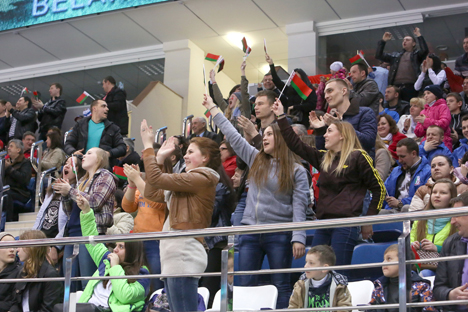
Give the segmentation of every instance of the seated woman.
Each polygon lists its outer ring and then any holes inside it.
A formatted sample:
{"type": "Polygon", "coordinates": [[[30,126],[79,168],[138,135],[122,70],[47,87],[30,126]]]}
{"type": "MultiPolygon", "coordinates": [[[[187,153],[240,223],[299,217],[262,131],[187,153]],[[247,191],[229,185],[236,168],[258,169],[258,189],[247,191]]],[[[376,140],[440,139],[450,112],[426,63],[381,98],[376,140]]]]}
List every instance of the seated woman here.
{"type": "Polygon", "coordinates": [[[384,143],[386,147],[390,152],[392,156],[395,160],[398,160],[398,157],[396,153],[396,149],[398,141],[402,139],[406,138],[406,135],[400,133],[398,128],[394,119],[387,114],[382,114],[377,117],[378,123],[378,133],[384,143]]]}
{"type": "MultiPolygon", "coordinates": [[[[79,181],[76,186],[71,186],[70,183],[63,179],[57,180],[53,187],[56,192],[62,195],[63,206],[69,218],[66,227],[66,232],[69,237],[82,237],[79,215],[80,210],[76,204],[76,200],[79,194],[83,196],[89,201],[91,207],[94,211],[99,234],[104,235],[109,227],[113,226],[113,218],[114,196],[116,188],[116,178],[106,169],[109,165],[108,154],[103,150],[99,148],[90,148],[83,157],[82,166],[86,173],[79,181]]],[[[84,245],[80,245],[79,256],[75,259],[72,271],[72,276],[91,276],[96,269],[95,265],[84,245]]],[[[71,255],[73,250],[73,245],[66,245],[64,252],[64,259],[71,255]]],[[[81,281],[81,289],[84,289],[88,281],[81,281]]],[[[72,290],[77,285],[72,282],[72,290]]]]}
{"type": "MultiPolygon", "coordinates": [[[[63,289],[62,282],[17,282],[15,285],[15,304],[10,310],[11,312],[22,311],[52,311],[54,306],[62,300],[62,293],[63,289]]],[[[18,248],[18,256],[20,261],[24,263],[22,270],[19,277],[26,278],[50,278],[59,277],[58,273],[49,263],[47,259],[47,254],[50,247],[44,246],[30,247],[18,248]]],[[[20,240],[46,239],[45,233],[35,230],[31,230],[25,232],[20,235],[20,240]]]]}
{"type": "MultiPolygon", "coordinates": [[[[90,280],[87,285],[77,304],[77,311],[100,311],[108,309],[111,311],[141,311],[145,304],[145,299],[149,292],[150,286],[150,279],[144,277],[150,273],[146,266],[146,260],[142,241],[135,242],[117,242],[112,254],[104,244],[85,244],[95,264],[99,268],[92,276],[122,276],[122,279],[100,280],[90,280]],[[138,280],[125,278],[126,275],[142,275],[138,280]]],[[[99,235],[95,218],[94,211],[90,208],[90,204],[86,198],[80,194],[76,199],[78,207],[83,211],[80,213],[81,229],[84,236],[95,236],[99,235]]],[[[63,305],[58,305],[53,309],[56,311],[62,311],[63,305]]]]}
{"type": "Polygon", "coordinates": [[[419,116],[421,112],[424,108],[425,100],[421,98],[412,98],[410,101],[410,115],[401,115],[397,125],[400,132],[410,138],[414,139],[418,143],[422,140],[416,136],[414,132],[417,124],[415,118],[419,116]]]}
{"type": "MultiPolygon", "coordinates": [[[[17,278],[22,268],[20,264],[16,258],[16,248],[12,247],[7,248],[0,248],[0,282],[3,279],[10,279],[17,278]]],[[[2,312],[6,312],[11,311],[14,304],[15,297],[14,293],[15,283],[0,283],[0,310],[2,312]]],[[[0,234],[0,247],[2,244],[2,242],[10,242],[15,241],[14,237],[10,234],[4,232],[0,234]]]]}
{"type": "Polygon", "coordinates": [[[236,159],[237,157],[229,142],[225,141],[221,141],[219,149],[220,149],[221,159],[222,164],[224,168],[224,169],[229,177],[230,179],[233,176],[237,167],[236,159]]]}
{"type": "Polygon", "coordinates": [[[378,172],[382,180],[382,181],[386,181],[387,178],[390,174],[392,168],[395,164],[395,161],[392,156],[390,152],[387,148],[385,144],[377,133],[376,139],[375,152],[374,167],[378,172]]]}
{"type": "Polygon", "coordinates": [[[451,158],[444,155],[438,155],[433,158],[431,162],[431,176],[428,180],[426,184],[418,188],[413,197],[410,205],[403,208],[403,211],[409,210],[410,212],[415,211],[423,210],[429,203],[432,190],[436,182],[443,179],[447,179],[453,182],[456,188],[458,194],[468,191],[468,185],[462,183],[459,178],[454,175],[454,168],[452,164],[451,158]]]}
{"type": "MultiPolygon", "coordinates": [[[[440,253],[444,241],[448,237],[456,232],[456,228],[452,226],[450,217],[433,219],[414,221],[411,232],[411,238],[412,246],[418,253],[422,251],[427,252],[440,253]]],[[[434,183],[429,203],[426,206],[424,210],[439,209],[449,208],[451,199],[457,197],[457,190],[454,183],[448,179],[441,179],[434,183]]],[[[435,274],[436,265],[426,264],[420,266],[425,269],[421,272],[423,276],[434,276],[435,274]]]]}
{"type": "Polygon", "coordinates": [[[48,132],[46,136],[47,136],[46,145],[47,143],[47,148],[44,153],[43,158],[41,164],[42,171],[55,167],[59,170],[66,158],[66,155],[62,148],[63,148],[62,139],[60,135],[56,132],[48,132]]]}

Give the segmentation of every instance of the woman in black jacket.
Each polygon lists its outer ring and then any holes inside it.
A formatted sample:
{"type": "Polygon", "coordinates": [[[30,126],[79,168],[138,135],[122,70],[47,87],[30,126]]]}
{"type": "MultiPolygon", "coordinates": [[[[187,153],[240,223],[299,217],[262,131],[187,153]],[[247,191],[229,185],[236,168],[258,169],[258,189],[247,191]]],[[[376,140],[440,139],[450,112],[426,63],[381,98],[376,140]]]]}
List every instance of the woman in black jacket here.
{"type": "MultiPolygon", "coordinates": [[[[15,248],[12,247],[8,248],[0,249],[0,282],[3,279],[9,279],[16,278],[21,270],[21,267],[19,263],[16,259],[16,252],[15,248]]],[[[0,307],[0,312],[5,312],[10,311],[14,303],[14,283],[0,283],[0,307]]],[[[11,234],[5,233],[0,233],[0,242],[13,241],[15,240],[11,234]]]]}
{"type": "MultiPolygon", "coordinates": [[[[61,302],[63,286],[61,282],[19,282],[15,284],[15,305],[9,310],[12,312],[23,311],[46,312],[53,311],[54,305],[61,302]],[[29,299],[23,301],[26,297],[29,299]]],[[[18,248],[18,254],[20,261],[25,263],[18,277],[25,278],[44,278],[59,277],[58,273],[49,263],[47,259],[47,254],[50,247],[42,246],[36,247],[18,248]]],[[[20,240],[43,239],[47,239],[43,232],[35,230],[29,230],[20,235],[20,240]]]]}

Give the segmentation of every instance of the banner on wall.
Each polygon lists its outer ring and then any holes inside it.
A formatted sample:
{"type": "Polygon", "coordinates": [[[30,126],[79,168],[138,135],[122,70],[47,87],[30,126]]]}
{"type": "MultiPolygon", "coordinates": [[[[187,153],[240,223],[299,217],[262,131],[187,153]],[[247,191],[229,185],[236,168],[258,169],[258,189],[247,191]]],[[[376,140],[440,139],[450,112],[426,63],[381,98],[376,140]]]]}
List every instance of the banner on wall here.
{"type": "Polygon", "coordinates": [[[0,31],[24,27],[72,18],[88,15],[145,5],[163,2],[173,1],[175,0],[0,0],[0,31]]]}

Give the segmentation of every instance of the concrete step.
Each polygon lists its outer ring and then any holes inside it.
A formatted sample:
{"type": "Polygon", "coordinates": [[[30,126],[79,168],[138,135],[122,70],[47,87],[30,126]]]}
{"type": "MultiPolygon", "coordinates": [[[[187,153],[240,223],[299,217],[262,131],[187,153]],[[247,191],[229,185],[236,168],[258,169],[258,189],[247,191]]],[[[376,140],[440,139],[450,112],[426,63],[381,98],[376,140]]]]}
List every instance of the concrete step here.
{"type": "Polygon", "coordinates": [[[33,225],[34,225],[35,221],[19,221],[17,222],[6,222],[5,227],[6,231],[15,229],[20,228],[27,228],[32,229],[33,225]]]}
{"type": "Polygon", "coordinates": [[[19,221],[34,221],[36,220],[37,212],[31,212],[29,213],[20,213],[19,216],[19,221]]]}

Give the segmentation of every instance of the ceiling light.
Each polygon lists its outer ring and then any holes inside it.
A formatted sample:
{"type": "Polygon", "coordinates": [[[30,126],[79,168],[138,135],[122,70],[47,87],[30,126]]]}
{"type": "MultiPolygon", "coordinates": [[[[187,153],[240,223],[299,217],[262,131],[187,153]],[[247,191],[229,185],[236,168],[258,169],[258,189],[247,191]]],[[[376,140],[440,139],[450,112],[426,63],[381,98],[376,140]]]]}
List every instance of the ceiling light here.
{"type": "Polygon", "coordinates": [[[252,47],[253,43],[251,40],[244,35],[240,33],[234,32],[230,33],[228,33],[226,37],[228,42],[232,45],[236,46],[237,47],[242,50],[243,49],[242,40],[245,36],[249,46],[252,47]]]}

